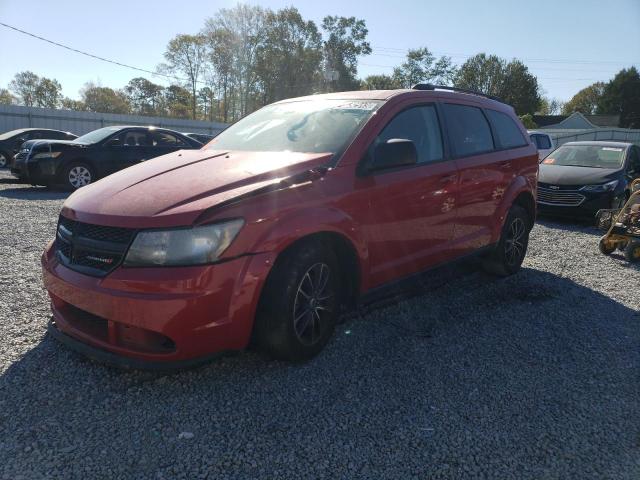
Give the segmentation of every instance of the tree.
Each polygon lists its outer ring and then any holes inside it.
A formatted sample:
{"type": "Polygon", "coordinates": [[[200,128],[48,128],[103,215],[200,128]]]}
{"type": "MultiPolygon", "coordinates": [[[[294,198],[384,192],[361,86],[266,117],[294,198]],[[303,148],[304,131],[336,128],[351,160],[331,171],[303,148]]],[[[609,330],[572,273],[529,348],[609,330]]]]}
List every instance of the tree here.
{"type": "Polygon", "coordinates": [[[10,91],[4,88],[0,88],[0,104],[6,105],[10,105],[15,103],[16,102],[16,98],[10,93],[10,91]]]}
{"type": "Polygon", "coordinates": [[[372,75],[368,76],[363,80],[362,85],[362,89],[367,90],[385,90],[392,89],[401,88],[394,77],[383,74],[378,75],[372,75]]]}
{"type": "Polygon", "coordinates": [[[565,103],[560,100],[556,98],[551,99],[546,97],[541,97],[540,104],[536,113],[540,115],[556,115],[560,114],[564,107],[565,103]]]}
{"type": "Polygon", "coordinates": [[[321,36],[314,22],[304,20],[297,9],[292,6],[275,12],[267,11],[265,15],[265,21],[264,36],[257,50],[256,61],[256,68],[258,81],[262,89],[262,105],[286,98],[310,94],[318,83],[321,74],[322,52],[322,45],[321,36]]]}
{"type": "Polygon", "coordinates": [[[77,111],[85,111],[87,108],[85,104],[81,100],[77,100],[67,97],[63,97],[60,102],[62,109],[77,111]]]}
{"type": "Polygon", "coordinates": [[[359,56],[368,55],[372,52],[370,45],[366,39],[368,34],[365,21],[354,17],[346,17],[328,16],[323,19],[322,28],[327,35],[323,45],[325,70],[337,72],[338,78],[329,84],[329,90],[335,91],[359,89],[360,84],[357,75],[357,61],[359,56]]]}
{"type": "Polygon", "coordinates": [[[171,85],[164,90],[164,103],[165,101],[168,116],[176,118],[188,118],[190,117],[193,101],[190,91],[178,85],[171,85]]]}
{"type": "Polygon", "coordinates": [[[156,116],[164,114],[163,95],[164,87],[154,83],[142,77],[136,77],[129,81],[124,90],[133,113],[140,115],[156,116]]]}
{"type": "Polygon", "coordinates": [[[203,72],[206,53],[206,48],[205,37],[202,35],[190,35],[180,34],[173,38],[169,43],[164,56],[168,63],[160,66],[159,70],[185,75],[186,77],[185,81],[190,87],[192,103],[191,106],[191,118],[197,119],[197,104],[196,100],[198,84],[203,72]]]}
{"type": "Polygon", "coordinates": [[[424,82],[445,85],[451,84],[457,71],[453,65],[450,57],[443,56],[438,59],[425,47],[417,49],[409,50],[407,54],[406,61],[400,66],[395,68],[393,72],[393,77],[400,88],[410,88],[415,84],[424,82]]]}
{"type": "Polygon", "coordinates": [[[206,30],[206,36],[208,47],[208,60],[205,75],[208,83],[213,91],[218,91],[217,96],[219,103],[217,110],[220,113],[222,121],[227,122],[230,117],[230,98],[234,95],[235,81],[237,77],[234,61],[236,48],[234,46],[235,37],[234,33],[224,28],[216,26],[210,19],[206,30]]]}
{"type": "Polygon", "coordinates": [[[596,110],[599,101],[603,94],[605,86],[605,82],[597,82],[581,90],[572,97],[569,101],[565,103],[562,109],[562,113],[565,115],[569,115],[575,112],[579,112],[583,114],[594,114],[596,110]]]}
{"type": "Polygon", "coordinates": [[[620,115],[620,119],[619,126],[625,128],[640,128],[640,75],[635,66],[628,69],[623,69],[615,75],[615,77],[605,85],[602,94],[597,103],[596,113],[600,114],[616,114],[620,115]]]}
{"type": "Polygon", "coordinates": [[[534,129],[538,128],[538,126],[533,119],[533,116],[530,114],[525,114],[520,116],[520,118],[525,128],[530,129],[534,129]]]}
{"type": "Polygon", "coordinates": [[[32,72],[28,71],[24,71],[16,74],[13,79],[9,84],[9,88],[17,97],[20,103],[26,106],[35,106],[36,100],[37,90],[40,80],[39,76],[32,72]]]}
{"type": "Polygon", "coordinates": [[[215,60],[218,64],[223,59],[229,63],[223,68],[226,85],[226,92],[224,100],[225,117],[235,120],[254,110],[257,105],[255,99],[258,92],[257,56],[265,35],[265,23],[266,11],[260,7],[240,4],[230,9],[221,9],[214,17],[207,19],[203,33],[207,38],[209,45],[214,47],[214,55],[223,54],[215,60]]]}
{"type": "Polygon", "coordinates": [[[94,112],[128,114],[131,109],[126,94],[121,91],[117,91],[107,87],[98,86],[91,82],[87,82],[81,92],[82,101],[85,106],[86,110],[94,112]]]}
{"type": "Polygon", "coordinates": [[[529,72],[527,67],[520,61],[515,59],[509,62],[494,55],[488,56],[482,53],[468,59],[459,69],[454,84],[457,87],[479,91],[483,93],[499,97],[514,107],[516,113],[520,115],[537,111],[540,101],[539,88],[536,77],[529,72]]]}
{"type": "Polygon", "coordinates": [[[56,80],[43,77],[39,79],[39,81],[35,93],[36,97],[35,102],[36,106],[46,108],[57,108],[59,105],[62,98],[62,88],[60,83],[56,80]]]}

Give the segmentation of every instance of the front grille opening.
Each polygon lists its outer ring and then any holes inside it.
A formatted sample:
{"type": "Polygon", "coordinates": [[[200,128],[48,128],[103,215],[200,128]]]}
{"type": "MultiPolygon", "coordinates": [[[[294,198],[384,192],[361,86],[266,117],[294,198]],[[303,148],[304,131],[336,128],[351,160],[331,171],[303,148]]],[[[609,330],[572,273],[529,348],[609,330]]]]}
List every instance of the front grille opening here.
{"type": "Polygon", "coordinates": [[[103,226],[76,221],[60,216],[57,231],[55,247],[60,261],[68,267],[86,274],[96,276],[104,276],[117,267],[123,260],[129,245],[137,230],[127,228],[103,226]]]}
{"type": "Polygon", "coordinates": [[[176,352],[175,342],[168,337],[160,333],[142,328],[111,321],[111,322],[101,317],[69,304],[66,304],[59,309],[67,322],[75,329],[101,342],[141,353],[165,354],[176,352]]]}

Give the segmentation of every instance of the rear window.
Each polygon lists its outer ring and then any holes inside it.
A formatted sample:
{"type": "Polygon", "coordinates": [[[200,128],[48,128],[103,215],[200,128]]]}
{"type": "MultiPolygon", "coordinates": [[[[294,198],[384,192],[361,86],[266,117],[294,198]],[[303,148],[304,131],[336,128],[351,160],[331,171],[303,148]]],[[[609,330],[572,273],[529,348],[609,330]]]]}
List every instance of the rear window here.
{"type": "Polygon", "coordinates": [[[494,149],[494,144],[490,128],[487,120],[480,108],[463,105],[453,104],[445,104],[444,108],[447,119],[447,124],[449,129],[449,133],[456,156],[466,156],[490,151],[494,149]]]}
{"type": "Polygon", "coordinates": [[[537,134],[533,134],[532,133],[531,138],[534,143],[539,150],[544,150],[552,148],[550,140],[548,136],[546,135],[537,134]]]}
{"type": "Polygon", "coordinates": [[[504,113],[492,110],[486,110],[486,112],[493,125],[499,142],[502,148],[511,148],[526,146],[528,143],[517,124],[515,122],[511,117],[504,113]]]}

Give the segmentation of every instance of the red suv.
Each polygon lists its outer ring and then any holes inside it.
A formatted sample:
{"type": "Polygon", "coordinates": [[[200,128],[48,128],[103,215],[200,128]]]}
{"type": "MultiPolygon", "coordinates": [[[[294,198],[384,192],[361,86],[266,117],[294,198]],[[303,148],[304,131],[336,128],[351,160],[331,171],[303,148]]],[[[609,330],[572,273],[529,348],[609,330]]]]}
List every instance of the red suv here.
{"type": "Polygon", "coordinates": [[[279,359],[304,360],[316,355],[331,337],[340,309],[356,302],[360,295],[430,268],[472,254],[483,254],[485,266],[498,275],[510,275],[519,269],[526,252],[529,232],[534,222],[538,159],[536,149],[511,107],[483,95],[421,84],[410,90],[346,92],[292,99],[269,105],[234,124],[201,150],[186,150],[166,155],[121,171],[75,192],[64,202],[55,238],[42,256],[44,282],[52,301],[51,334],[75,349],[100,360],[130,367],[183,367],[225,351],[242,350],[252,342],[279,359]]]}

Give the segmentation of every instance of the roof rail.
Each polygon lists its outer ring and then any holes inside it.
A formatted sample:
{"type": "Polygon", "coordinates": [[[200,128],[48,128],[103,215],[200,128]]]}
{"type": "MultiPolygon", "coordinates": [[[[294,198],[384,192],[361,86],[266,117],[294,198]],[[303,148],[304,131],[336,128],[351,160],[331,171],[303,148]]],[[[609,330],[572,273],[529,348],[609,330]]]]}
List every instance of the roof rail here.
{"type": "Polygon", "coordinates": [[[425,90],[432,91],[437,89],[470,94],[480,96],[494,100],[502,103],[506,103],[505,101],[498,97],[473,90],[455,87],[439,85],[435,85],[426,83],[418,83],[411,88],[417,90],[425,90]]]}

